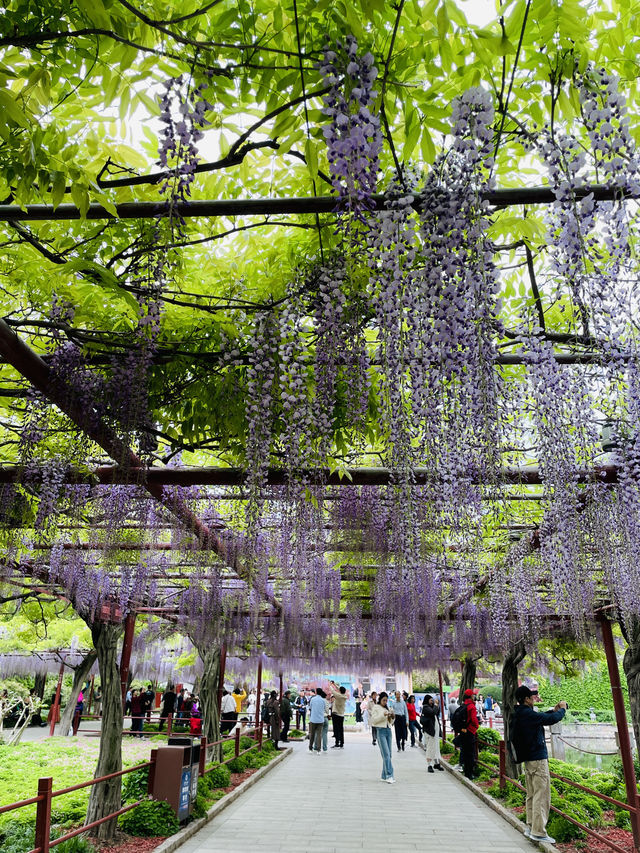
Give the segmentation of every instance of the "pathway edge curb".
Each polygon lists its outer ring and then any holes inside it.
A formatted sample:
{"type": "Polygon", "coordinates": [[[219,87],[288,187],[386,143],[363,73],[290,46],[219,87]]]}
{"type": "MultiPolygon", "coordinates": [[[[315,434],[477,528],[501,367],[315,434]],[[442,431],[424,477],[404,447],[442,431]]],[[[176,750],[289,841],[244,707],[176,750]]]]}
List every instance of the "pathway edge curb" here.
{"type": "MultiPolygon", "coordinates": [[[[447,761],[442,759],[440,763],[453,776],[468,789],[524,836],[524,824],[516,817],[493,798],[487,794],[478,786],[468,779],[461,773],[453,769],[447,761]]],[[[546,853],[558,853],[557,848],[553,845],[542,842],[538,842],[528,839],[530,843],[535,845],[546,853]]]]}
{"type": "Polygon", "coordinates": [[[206,816],[195,821],[169,838],[154,849],[154,853],[172,853],[178,849],[190,838],[203,828],[244,793],[250,787],[261,779],[293,752],[292,747],[288,747],[268,764],[258,770],[251,776],[209,809],[206,816]]]}

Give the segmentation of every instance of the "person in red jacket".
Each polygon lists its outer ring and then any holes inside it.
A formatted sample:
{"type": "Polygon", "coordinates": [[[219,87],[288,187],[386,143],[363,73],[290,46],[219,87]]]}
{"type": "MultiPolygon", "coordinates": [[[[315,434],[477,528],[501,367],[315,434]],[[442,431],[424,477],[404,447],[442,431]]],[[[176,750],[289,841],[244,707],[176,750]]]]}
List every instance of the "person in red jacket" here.
{"type": "Polygon", "coordinates": [[[477,747],[477,741],[476,736],[479,725],[473,690],[467,689],[464,693],[464,704],[466,708],[466,723],[461,732],[463,740],[463,746],[461,752],[461,756],[464,774],[469,780],[473,778],[476,765],[477,747]]]}

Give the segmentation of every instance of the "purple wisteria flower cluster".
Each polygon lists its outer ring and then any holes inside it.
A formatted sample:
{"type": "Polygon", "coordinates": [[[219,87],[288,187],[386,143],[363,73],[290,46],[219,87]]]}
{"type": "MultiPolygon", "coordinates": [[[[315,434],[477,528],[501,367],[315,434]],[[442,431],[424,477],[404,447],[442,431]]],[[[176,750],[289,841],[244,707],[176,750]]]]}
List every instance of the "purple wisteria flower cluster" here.
{"type": "Polygon", "coordinates": [[[187,201],[191,195],[191,187],[195,177],[195,172],[199,157],[197,143],[204,137],[203,128],[209,124],[205,114],[214,108],[202,95],[208,87],[208,82],[204,82],[192,88],[192,81],[181,76],[167,80],[164,85],[164,91],[160,99],[160,120],[164,126],[161,136],[158,162],[161,167],[169,171],[161,186],[160,192],[169,194],[172,201],[187,201]]]}
{"type": "Polygon", "coordinates": [[[376,192],[379,157],[382,147],[382,137],[379,117],[375,111],[375,102],[378,94],[374,88],[377,72],[372,54],[368,52],[361,57],[358,53],[358,44],[354,36],[347,36],[344,42],[337,42],[335,47],[328,45],[324,48],[323,58],[318,67],[325,82],[331,89],[323,97],[324,104],[323,113],[330,121],[323,131],[328,148],[328,158],[333,187],[339,198],[339,208],[359,216],[371,206],[371,196],[376,192]]]}

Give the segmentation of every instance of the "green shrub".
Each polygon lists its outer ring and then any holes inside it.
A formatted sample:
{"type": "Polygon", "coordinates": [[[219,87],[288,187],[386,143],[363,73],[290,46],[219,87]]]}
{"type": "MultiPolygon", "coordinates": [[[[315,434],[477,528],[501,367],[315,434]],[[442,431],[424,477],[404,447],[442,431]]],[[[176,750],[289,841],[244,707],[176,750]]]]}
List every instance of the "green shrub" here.
{"type": "Polygon", "coordinates": [[[298,729],[294,729],[289,732],[289,737],[298,738],[303,738],[306,736],[306,732],[303,731],[298,729]]]}
{"type": "Polygon", "coordinates": [[[122,799],[123,803],[135,802],[146,797],[148,788],[148,774],[149,768],[143,768],[123,776],[122,787],[122,799]]]}
{"type": "Polygon", "coordinates": [[[210,792],[206,785],[202,785],[203,781],[201,778],[198,782],[197,794],[193,804],[193,806],[191,814],[193,818],[198,819],[206,816],[208,809],[208,796],[210,792]]]}
{"type": "Polygon", "coordinates": [[[247,768],[248,764],[247,755],[240,755],[228,763],[229,770],[233,773],[240,773],[244,772],[247,768]]]}
{"type": "Polygon", "coordinates": [[[225,765],[214,766],[210,771],[206,773],[206,777],[209,783],[210,789],[219,788],[225,788],[229,786],[231,774],[229,768],[225,765]]]}
{"type": "Polygon", "coordinates": [[[500,742],[501,736],[497,730],[482,726],[478,728],[477,736],[478,740],[497,746],[500,742]]]}
{"type": "Polygon", "coordinates": [[[489,750],[481,750],[478,756],[479,760],[496,767],[500,766],[499,765],[499,756],[495,753],[489,750]]]}
{"type": "MultiPolygon", "coordinates": [[[[95,853],[95,848],[88,839],[80,836],[77,836],[56,846],[54,849],[60,853],[95,853]]],[[[55,833],[53,837],[59,837],[55,833]]]]}
{"type": "Polygon", "coordinates": [[[586,834],[576,826],[559,815],[552,813],[547,824],[547,833],[553,837],[558,842],[562,843],[570,841],[574,839],[583,838],[586,834]]]}
{"type": "Polygon", "coordinates": [[[616,827],[630,831],[631,827],[630,814],[626,811],[621,809],[617,809],[615,816],[615,823],[616,827]]]}
{"type": "Polygon", "coordinates": [[[32,849],[35,845],[35,821],[24,822],[14,821],[4,826],[0,835],[1,843],[1,848],[4,853],[22,853],[26,850],[32,849]]]}
{"type": "Polygon", "coordinates": [[[454,753],[455,749],[449,741],[444,741],[446,742],[441,743],[440,748],[441,754],[445,755],[454,753]]]}
{"type": "Polygon", "coordinates": [[[178,831],[181,826],[172,808],[167,802],[161,801],[146,800],[134,809],[121,816],[118,820],[118,824],[121,830],[133,836],[150,837],[167,837],[178,831]]]}

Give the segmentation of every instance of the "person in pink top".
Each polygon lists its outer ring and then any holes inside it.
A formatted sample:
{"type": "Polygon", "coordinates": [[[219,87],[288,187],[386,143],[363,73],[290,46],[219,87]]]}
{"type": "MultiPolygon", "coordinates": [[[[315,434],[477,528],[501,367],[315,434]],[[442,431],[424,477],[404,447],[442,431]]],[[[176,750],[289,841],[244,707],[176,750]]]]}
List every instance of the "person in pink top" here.
{"type": "Polygon", "coordinates": [[[416,747],[416,742],[415,733],[418,733],[419,742],[422,742],[422,730],[418,718],[415,702],[415,695],[410,695],[406,703],[409,719],[409,727],[411,738],[411,747],[416,747]]]}

